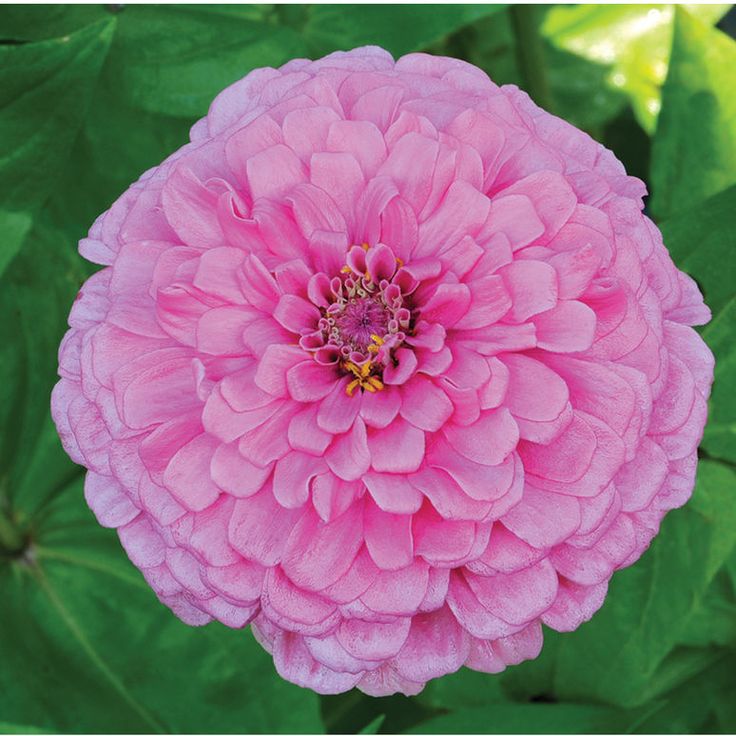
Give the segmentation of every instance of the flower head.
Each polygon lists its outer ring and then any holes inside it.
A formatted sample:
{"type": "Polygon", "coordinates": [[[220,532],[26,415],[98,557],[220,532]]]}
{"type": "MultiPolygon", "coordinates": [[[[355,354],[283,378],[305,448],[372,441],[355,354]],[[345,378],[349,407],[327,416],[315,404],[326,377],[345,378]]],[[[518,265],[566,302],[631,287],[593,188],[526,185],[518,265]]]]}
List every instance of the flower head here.
{"type": "Polygon", "coordinates": [[[691,493],[712,374],[712,356],[690,326],[710,317],[694,282],[675,268],[656,228],[641,212],[644,187],[605,149],[580,131],[538,108],[517,87],[497,87],[480,70],[457,60],[414,54],[398,59],[373,47],[253,72],[221,93],[191,132],[191,142],[146,174],[97,220],[79,250],[104,267],[86,282],[72,310],[51,407],[67,452],[89,470],[84,494],[101,524],[117,528],[122,544],[158,595],[185,622],[251,626],[283,677],[320,692],[417,693],[426,681],[465,666],[491,673],[537,655],[542,644],[541,623],[562,631],[574,629],[601,607],[612,572],[637,560],[668,510],[684,503],[691,493]]]}

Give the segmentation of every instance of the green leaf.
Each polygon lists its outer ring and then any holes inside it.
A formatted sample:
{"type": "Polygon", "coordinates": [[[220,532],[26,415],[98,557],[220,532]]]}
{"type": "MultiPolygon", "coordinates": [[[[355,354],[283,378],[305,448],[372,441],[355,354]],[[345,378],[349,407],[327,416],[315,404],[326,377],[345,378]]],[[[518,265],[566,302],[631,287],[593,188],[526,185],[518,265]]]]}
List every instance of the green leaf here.
{"type": "Polygon", "coordinates": [[[729,733],[734,730],[735,721],[727,717],[722,705],[733,702],[733,676],[735,661],[732,655],[715,652],[713,663],[667,694],[649,716],[643,719],[631,732],[644,734],[659,733],[683,734],[688,733],[711,733],[715,730],[707,727],[708,721],[722,711],[727,724],[714,732],[729,733]]]}
{"type": "Polygon", "coordinates": [[[321,732],[317,695],[284,682],[276,675],[270,656],[260,648],[248,631],[231,630],[217,623],[200,628],[187,626],[156,600],[155,595],[122,552],[114,532],[100,528],[83,502],[81,483],[75,482],[54,498],[32,525],[32,545],[22,558],[0,564],[0,593],[4,602],[0,616],[0,649],[3,653],[3,666],[0,670],[0,711],[7,720],[18,723],[31,722],[51,731],[72,732],[236,733],[241,732],[321,732]]]}
{"type": "Polygon", "coordinates": [[[50,733],[50,731],[45,731],[29,725],[21,725],[4,722],[0,722],[0,733],[7,734],[39,734],[50,733]]]}
{"type": "Polygon", "coordinates": [[[505,5],[465,5],[461,4],[445,5],[318,5],[312,5],[304,34],[314,55],[322,55],[338,49],[346,49],[369,44],[382,46],[396,57],[414,51],[420,50],[440,40],[459,28],[502,9],[505,5]]]}
{"type": "Polygon", "coordinates": [[[736,463],[736,388],[736,297],[733,297],[726,306],[703,330],[702,335],[713,352],[716,358],[713,390],[709,402],[709,416],[701,446],[705,449],[710,456],[736,463]]]}
{"type": "Polygon", "coordinates": [[[709,418],[702,446],[712,456],[736,462],[736,350],[736,310],[734,306],[734,285],[736,281],[736,259],[732,256],[736,249],[736,232],[733,226],[733,214],[736,209],[736,186],[732,186],[722,192],[662,223],[661,228],[665,242],[676,264],[697,280],[714,315],[713,321],[703,329],[702,334],[716,357],[715,382],[709,409],[709,418]]]}
{"type": "MultiPolygon", "coordinates": [[[[551,43],[545,43],[544,48],[544,69],[550,90],[553,106],[550,110],[577,126],[599,135],[601,126],[618,114],[627,101],[620,90],[607,86],[606,79],[608,72],[606,68],[565,50],[551,43]]],[[[428,48],[431,53],[453,56],[464,59],[484,70],[498,84],[515,84],[524,88],[525,83],[518,64],[518,40],[512,24],[509,9],[505,9],[479,20],[457,31],[448,38],[428,48]]],[[[531,13],[537,26],[542,26],[551,6],[525,6],[525,12],[531,13]]]]}
{"type": "Polygon", "coordinates": [[[384,713],[378,716],[358,732],[358,734],[377,734],[382,725],[386,717],[384,713]]]}
{"type": "Polygon", "coordinates": [[[501,703],[483,708],[463,709],[425,721],[407,732],[414,733],[444,734],[448,733],[477,734],[599,734],[628,732],[653,711],[656,705],[630,711],[602,706],[572,703],[521,703],[507,704],[501,703]]]}
{"type": "Polygon", "coordinates": [[[153,113],[187,117],[204,115],[212,100],[219,92],[257,67],[281,65],[293,57],[304,56],[306,51],[302,37],[291,28],[280,26],[266,16],[267,6],[233,6],[230,11],[214,10],[207,6],[178,6],[128,5],[118,15],[119,26],[104,77],[113,90],[132,106],[153,113]]]}
{"type": "Polygon", "coordinates": [[[678,6],[676,10],[672,53],[668,76],[663,89],[662,110],[653,147],[651,182],[653,192],[652,211],[660,218],[670,216],[718,192],[736,182],[736,98],[733,94],[733,70],[736,66],[736,42],[718,30],[709,28],[678,6]]]}
{"type": "MultiPolygon", "coordinates": [[[[583,699],[625,707],[643,704],[662,689],[655,672],[684,636],[689,619],[695,615],[717,571],[731,554],[736,542],[736,506],[733,502],[735,472],[722,464],[705,460],[700,463],[694,496],[684,508],[671,512],[663,522],[661,531],[641,560],[631,567],[614,575],[605,605],[591,620],[572,633],[552,636],[545,632],[545,646],[539,659],[510,669],[503,675],[504,683],[515,697],[542,695],[564,700],[583,699]]],[[[682,667],[669,670],[667,687],[692,674],[692,661],[681,660],[682,667]]],[[[701,667],[708,663],[708,659],[699,661],[701,667]]]]}
{"type": "Polygon", "coordinates": [[[8,212],[0,210],[0,230],[2,233],[2,239],[0,242],[0,279],[6,269],[20,249],[27,235],[31,225],[31,219],[29,215],[25,213],[15,212],[8,212]]]}
{"type": "Polygon", "coordinates": [[[508,700],[502,688],[502,677],[492,676],[465,668],[461,669],[455,673],[430,681],[422,692],[416,697],[423,703],[434,708],[442,708],[454,710],[460,708],[472,708],[485,706],[489,703],[501,703],[508,700]]]}
{"type": "Polygon", "coordinates": [[[7,209],[27,209],[41,205],[56,183],[56,179],[68,158],[71,147],[86,112],[113,34],[115,20],[106,20],[67,36],[37,43],[0,46],[0,205],[7,209]]]}
{"type": "Polygon", "coordinates": [[[732,256],[736,251],[736,230],[733,225],[733,214],[736,210],[736,186],[732,186],[724,191],[698,204],[693,203],[687,209],[664,221],[660,225],[664,241],[677,266],[695,278],[703,291],[706,302],[715,314],[719,313],[732,297],[736,288],[736,259],[732,256]]]}
{"type": "MultiPolygon", "coordinates": [[[[661,105],[661,87],[666,77],[669,59],[675,5],[597,5],[557,6],[549,10],[542,32],[557,47],[584,58],[606,71],[606,82],[609,89],[626,94],[642,127],[651,134],[654,130],[661,105]]],[[[714,24],[727,11],[730,5],[720,5],[684,6],[705,23],[714,24]]]]}
{"type": "Polygon", "coordinates": [[[709,647],[713,646],[736,647],[736,588],[732,575],[732,571],[736,572],[736,554],[733,554],[729,562],[717,574],[704,596],[698,603],[688,622],[681,640],[682,645],[692,647],[709,647]]]}
{"type": "Polygon", "coordinates": [[[43,501],[50,489],[66,484],[79,471],[66,456],[61,448],[49,417],[49,394],[56,379],[58,346],[66,328],[66,321],[70,306],[85,276],[85,271],[70,242],[50,230],[37,226],[30,230],[15,257],[0,280],[0,363],[0,502],[10,502],[28,517],[43,501]]]}
{"type": "Polygon", "coordinates": [[[9,4],[3,6],[0,12],[0,38],[18,42],[50,39],[71,34],[83,27],[101,20],[109,19],[112,11],[103,5],[59,4],[31,5],[9,4]]]}

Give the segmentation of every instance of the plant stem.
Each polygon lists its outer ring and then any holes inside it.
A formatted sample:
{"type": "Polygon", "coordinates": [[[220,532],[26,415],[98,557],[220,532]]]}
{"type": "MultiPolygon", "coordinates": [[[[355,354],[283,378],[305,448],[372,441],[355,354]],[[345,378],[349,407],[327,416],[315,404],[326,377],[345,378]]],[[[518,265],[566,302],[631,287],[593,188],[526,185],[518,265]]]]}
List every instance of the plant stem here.
{"type": "Polygon", "coordinates": [[[0,553],[3,552],[12,554],[19,552],[23,549],[25,542],[23,534],[15,525],[10,518],[5,509],[0,508],[0,553]]]}
{"type": "Polygon", "coordinates": [[[511,4],[510,9],[510,15],[515,38],[515,53],[524,88],[538,106],[552,112],[554,107],[552,99],[546,71],[543,42],[534,18],[535,7],[531,5],[511,4]]]}

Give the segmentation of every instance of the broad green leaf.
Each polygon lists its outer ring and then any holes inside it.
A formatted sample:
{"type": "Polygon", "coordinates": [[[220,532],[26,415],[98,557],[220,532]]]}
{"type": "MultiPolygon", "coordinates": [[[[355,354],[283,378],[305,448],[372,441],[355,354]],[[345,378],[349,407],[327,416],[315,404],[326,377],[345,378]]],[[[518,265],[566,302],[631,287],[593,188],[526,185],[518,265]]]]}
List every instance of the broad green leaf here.
{"type": "Polygon", "coordinates": [[[652,210],[659,218],[670,217],[736,182],[736,98],[733,94],[733,70],[736,66],[736,42],[716,29],[711,29],[678,6],[676,11],[672,53],[668,76],[663,89],[662,109],[653,146],[651,184],[653,192],[652,210]]]}
{"type": "Polygon", "coordinates": [[[321,55],[336,50],[344,50],[363,45],[380,45],[396,57],[414,51],[419,51],[445,37],[459,28],[502,9],[504,5],[346,5],[316,5],[311,6],[308,21],[303,31],[313,55],[321,55]]]}
{"type": "Polygon", "coordinates": [[[41,4],[35,5],[7,4],[0,7],[0,38],[16,41],[36,41],[55,38],[71,34],[83,27],[88,26],[98,21],[108,19],[113,11],[112,6],[72,4],[41,4]]]}
{"type": "Polygon", "coordinates": [[[0,733],[7,734],[39,734],[50,733],[50,731],[46,731],[29,725],[21,725],[4,722],[0,722],[0,733]]]}
{"type": "Polygon", "coordinates": [[[703,330],[702,335],[716,357],[714,384],[709,403],[709,415],[703,439],[702,446],[710,456],[736,463],[736,297],[733,297],[715,318],[703,330]]]}
{"type": "Polygon", "coordinates": [[[269,655],[260,648],[248,630],[231,630],[217,623],[200,628],[186,626],[156,600],[155,595],[122,552],[114,532],[100,528],[83,502],[81,483],[76,481],[59,494],[32,525],[32,545],[20,559],[0,561],[0,650],[4,653],[0,674],[0,713],[11,723],[31,722],[51,731],[72,732],[163,733],[321,732],[317,696],[280,680],[269,655]]]}
{"type": "Polygon", "coordinates": [[[25,213],[0,211],[0,230],[2,233],[2,240],[0,240],[0,279],[6,269],[20,249],[31,226],[31,217],[25,213]]]}
{"type": "Polygon", "coordinates": [[[687,209],[677,213],[660,224],[665,244],[677,266],[695,278],[703,291],[706,302],[715,315],[719,313],[736,292],[736,229],[734,225],[734,214],[736,210],[736,186],[732,186],[699,204],[691,203],[687,209]]]}
{"type": "Polygon", "coordinates": [[[512,703],[501,703],[481,708],[463,709],[425,721],[410,729],[408,733],[444,734],[448,733],[475,734],[596,734],[629,732],[654,711],[656,705],[630,711],[597,705],[570,703],[512,703]]]}
{"type": "Polygon", "coordinates": [[[66,456],[60,446],[49,417],[49,394],[56,380],[58,346],[66,328],[66,321],[70,306],[85,276],[85,271],[70,242],[49,229],[34,226],[25,238],[19,252],[6,270],[0,282],[0,376],[0,500],[10,501],[21,514],[30,515],[52,489],[67,483],[79,471],[66,456]]]}
{"type": "Polygon", "coordinates": [[[304,42],[298,33],[267,18],[264,6],[234,6],[230,12],[213,10],[207,6],[178,6],[128,5],[117,16],[119,25],[104,77],[116,94],[134,107],[154,113],[186,117],[204,115],[212,100],[222,89],[243,77],[255,67],[279,66],[292,58],[306,55],[304,42]]]}
{"type": "MultiPolygon", "coordinates": [[[[503,676],[505,685],[514,696],[543,695],[563,700],[584,699],[625,707],[639,706],[660,691],[657,670],[684,635],[690,617],[694,616],[717,571],[732,553],[736,540],[736,506],[733,502],[735,472],[725,465],[705,460],[700,462],[694,495],[684,508],[671,512],[663,522],[660,532],[645,555],[634,566],[614,574],[605,605],[591,620],[572,633],[550,636],[551,632],[545,632],[545,646],[539,659],[508,670],[503,676]]],[[[681,667],[670,670],[667,677],[669,687],[693,673],[693,661],[680,660],[681,667]]],[[[700,660],[700,666],[705,666],[709,660],[700,660]]]]}
{"type": "MultiPolygon", "coordinates": [[[[550,110],[574,124],[600,136],[600,127],[618,114],[626,103],[626,98],[619,90],[610,88],[606,83],[607,69],[549,43],[544,46],[545,69],[553,105],[550,110]]],[[[515,84],[526,89],[526,84],[518,65],[518,40],[512,23],[510,10],[506,8],[461,29],[428,49],[432,53],[453,56],[467,60],[484,70],[496,84],[515,84]]],[[[524,10],[531,13],[536,24],[541,25],[551,6],[524,6],[524,10]]]]}
{"type": "Polygon", "coordinates": [[[7,209],[27,209],[41,205],[55,185],[60,171],[67,161],[71,147],[85,114],[111,41],[115,23],[113,19],[102,21],[70,35],[36,43],[0,45],[0,205],[7,209]]]}
{"type": "Polygon", "coordinates": [[[502,688],[502,678],[474,671],[463,667],[457,672],[429,682],[422,693],[417,696],[419,700],[431,707],[455,710],[461,708],[473,708],[486,706],[490,703],[502,703],[508,699],[502,688]]]}
{"type": "Polygon", "coordinates": [[[69,165],[65,167],[59,188],[49,200],[46,213],[56,227],[62,227],[69,238],[75,241],[85,236],[90,226],[98,215],[105,210],[146,170],[157,165],[174,151],[188,142],[188,132],[195,118],[182,118],[150,113],[134,108],[105,81],[103,72],[103,83],[98,86],[83,127],[77,139],[69,165]]]}
{"type": "Polygon", "coordinates": [[[664,240],[676,264],[695,278],[704,292],[706,302],[712,309],[715,319],[701,331],[703,336],[716,356],[715,383],[709,410],[710,414],[703,442],[704,449],[715,457],[736,461],[736,353],[733,348],[736,343],[736,311],[733,304],[736,280],[736,232],[733,225],[733,214],[736,210],[736,185],[666,220],[661,226],[664,240]]]}
{"type": "Polygon", "coordinates": [[[358,730],[358,734],[377,734],[382,725],[385,720],[385,715],[381,714],[359,731],[358,730]]]}
{"type": "Polygon", "coordinates": [[[726,565],[717,573],[706,594],[699,602],[693,614],[689,620],[681,641],[682,645],[692,647],[728,646],[736,648],[736,586],[730,570],[736,571],[736,553],[726,565]]]}
{"type": "MultiPolygon", "coordinates": [[[[635,733],[668,733],[677,734],[692,733],[733,732],[736,720],[727,716],[725,710],[719,706],[733,701],[734,667],[736,663],[732,653],[712,652],[713,663],[657,701],[659,705],[630,732],[635,733]],[[723,710],[725,726],[715,729],[708,727],[708,723],[718,716],[719,710],[723,710]]],[[[730,711],[736,716],[736,709],[730,711]]]]}
{"type": "MultiPolygon", "coordinates": [[[[646,131],[653,134],[661,104],[661,88],[667,73],[672,37],[674,5],[588,5],[556,6],[550,10],[543,27],[543,33],[555,46],[584,58],[606,70],[608,87],[628,95],[638,120],[646,131]]],[[[713,24],[729,9],[729,4],[714,5],[684,5],[688,10],[706,23],[713,24]]]]}

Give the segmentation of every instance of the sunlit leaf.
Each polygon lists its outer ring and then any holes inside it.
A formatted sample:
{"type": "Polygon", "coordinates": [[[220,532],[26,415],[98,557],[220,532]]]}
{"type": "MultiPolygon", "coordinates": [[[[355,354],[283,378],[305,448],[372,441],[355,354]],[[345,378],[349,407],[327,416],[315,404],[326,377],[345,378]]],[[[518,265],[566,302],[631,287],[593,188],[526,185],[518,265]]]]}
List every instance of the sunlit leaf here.
{"type": "Polygon", "coordinates": [[[733,93],[733,70],[736,66],[736,43],[722,32],[710,28],[682,9],[677,8],[670,70],[663,92],[663,106],[653,147],[651,186],[653,193],[652,210],[660,218],[674,215],[736,182],[736,98],[733,93]]]}
{"type": "MultiPolygon", "coordinates": [[[[629,97],[639,122],[650,134],[654,131],[661,104],[661,88],[667,74],[675,5],[587,5],[557,6],[550,10],[542,30],[553,44],[606,69],[608,86],[621,91],[629,97]]],[[[704,22],[714,24],[727,11],[730,4],[685,6],[704,22]]]]}

